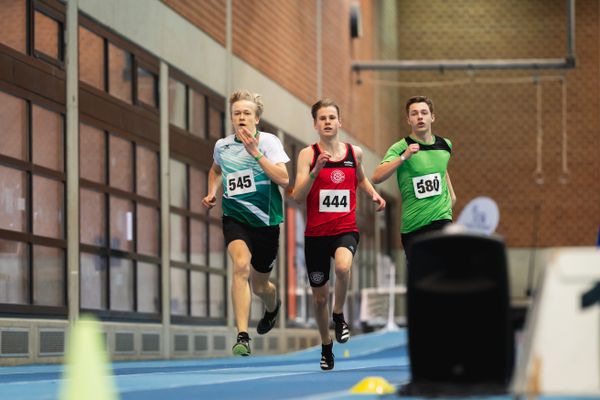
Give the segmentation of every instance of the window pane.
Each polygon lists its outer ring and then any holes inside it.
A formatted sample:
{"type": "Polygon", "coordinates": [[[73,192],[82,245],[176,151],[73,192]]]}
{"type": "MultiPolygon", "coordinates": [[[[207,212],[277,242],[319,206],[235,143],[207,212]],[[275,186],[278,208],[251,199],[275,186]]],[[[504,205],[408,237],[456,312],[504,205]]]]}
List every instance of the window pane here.
{"type": "Polygon", "coordinates": [[[100,246],[106,246],[106,230],[105,217],[106,213],[105,206],[105,194],[94,191],[85,189],[80,189],[80,239],[82,243],[100,246]]]}
{"type": "Polygon", "coordinates": [[[186,262],[187,260],[187,229],[185,217],[175,214],[170,214],[170,240],[171,260],[186,262]]]}
{"type": "Polygon", "coordinates": [[[29,296],[28,271],[28,248],[27,244],[21,242],[9,241],[0,239],[0,258],[3,260],[0,263],[0,303],[23,304],[27,304],[29,296]]]}
{"type": "Polygon", "coordinates": [[[41,177],[42,176],[33,176],[33,233],[37,235],[46,236],[56,238],[64,238],[64,184],[58,181],[41,177]]]}
{"type": "Polygon", "coordinates": [[[104,70],[104,39],[84,28],[80,26],[79,31],[79,72],[80,80],[100,90],[105,91],[104,70]]]}
{"type": "Polygon", "coordinates": [[[130,192],[132,191],[132,172],[133,168],[132,157],[132,146],[131,142],[110,134],[109,139],[110,169],[110,173],[109,177],[110,181],[110,186],[130,192]]]}
{"type": "Polygon", "coordinates": [[[121,258],[110,257],[110,305],[111,310],[124,311],[133,311],[134,301],[134,295],[133,284],[134,280],[133,267],[133,261],[121,258]]]}
{"type": "Polygon", "coordinates": [[[190,166],[190,176],[189,181],[190,189],[190,207],[191,211],[204,214],[208,211],[202,204],[202,200],[207,194],[207,173],[196,168],[190,166]]]}
{"type": "Polygon", "coordinates": [[[34,16],[35,20],[35,24],[34,28],[35,32],[35,37],[34,41],[36,50],[57,60],[60,60],[59,43],[59,35],[61,35],[61,27],[59,22],[36,10],[34,16]]]}
{"type": "Polygon", "coordinates": [[[137,280],[138,288],[137,292],[138,300],[138,311],[142,312],[155,313],[159,312],[161,308],[160,299],[160,269],[158,265],[140,262],[137,263],[137,280]]]}
{"type": "Polygon", "coordinates": [[[199,265],[206,266],[207,264],[206,249],[207,235],[206,224],[205,222],[192,219],[190,222],[191,224],[190,228],[191,230],[191,263],[199,265]]]}
{"type": "Polygon", "coordinates": [[[188,315],[187,274],[187,270],[176,268],[171,268],[171,315],[188,315]]]}
{"type": "Polygon", "coordinates": [[[191,315],[198,317],[207,317],[207,304],[208,296],[206,288],[206,273],[202,272],[195,271],[191,271],[191,315]]]}
{"type": "Polygon", "coordinates": [[[159,214],[158,209],[139,204],[137,206],[137,250],[139,253],[156,256],[159,256],[159,214]]]}
{"type": "Polygon", "coordinates": [[[223,113],[213,108],[209,108],[209,132],[210,138],[218,139],[223,137],[223,113]]]}
{"type": "Polygon", "coordinates": [[[145,69],[138,67],[137,72],[137,94],[138,100],[148,105],[157,108],[156,93],[156,88],[157,80],[156,75],[150,72],[145,69]]]}
{"type": "Polygon", "coordinates": [[[114,96],[128,103],[132,103],[132,61],[130,53],[118,47],[111,43],[109,43],[109,93],[114,96]]]}
{"type": "Polygon", "coordinates": [[[37,305],[58,306],[65,306],[65,261],[64,250],[59,248],[54,248],[37,245],[33,247],[33,303],[37,305]]]}
{"type": "MultiPolygon", "coordinates": [[[[0,147],[0,154],[24,160],[27,158],[26,145],[27,125],[26,102],[19,98],[12,96],[0,91],[0,132],[2,132],[2,144],[0,147]]],[[[3,7],[3,0],[0,0],[0,7],[3,7]]],[[[0,25],[0,31],[2,30],[1,23],[0,25]]]]}
{"type": "Polygon", "coordinates": [[[190,101],[189,108],[190,124],[189,131],[195,136],[202,138],[206,138],[206,126],[205,121],[206,117],[205,106],[205,96],[193,90],[190,90],[190,101]]]}
{"type": "Polygon", "coordinates": [[[158,156],[156,152],[142,146],[138,145],[136,147],[136,169],[137,177],[136,188],[139,195],[158,200],[158,156]]]}
{"type": "Polygon", "coordinates": [[[63,119],[61,114],[50,111],[36,105],[32,105],[32,130],[33,152],[33,163],[55,170],[60,171],[64,171],[64,138],[63,119]]]}
{"type": "Polygon", "coordinates": [[[186,166],[184,163],[171,159],[170,162],[170,191],[171,205],[176,207],[187,208],[187,193],[186,170],[186,166]]]}
{"type": "Polygon", "coordinates": [[[5,229],[22,232],[27,230],[26,215],[27,180],[26,173],[18,170],[6,167],[0,165],[0,188],[2,188],[0,195],[0,228],[5,229]]]}
{"type": "Polygon", "coordinates": [[[226,313],[225,300],[225,277],[221,275],[211,274],[209,275],[210,289],[210,310],[209,312],[211,317],[225,317],[226,313]]]}
{"type": "Polygon", "coordinates": [[[101,130],[85,124],[80,124],[80,177],[86,179],[99,183],[106,183],[105,170],[105,154],[106,150],[105,139],[105,132],[101,130]]]}
{"type": "Polygon", "coordinates": [[[0,43],[8,46],[23,53],[26,53],[26,0],[0,0],[0,30],[0,43]]]}
{"type": "Polygon", "coordinates": [[[112,196],[110,198],[110,247],[114,249],[129,251],[133,251],[133,204],[131,201],[112,196]]]}
{"type": "Polygon", "coordinates": [[[169,119],[170,123],[182,129],[186,129],[186,88],[184,84],[171,78],[169,80],[169,119]]]}
{"type": "Polygon", "coordinates": [[[220,268],[225,269],[226,265],[225,264],[224,239],[221,225],[211,224],[209,230],[209,250],[210,248],[209,258],[210,266],[214,268],[220,268]]]}
{"type": "Polygon", "coordinates": [[[81,308],[94,309],[107,309],[107,304],[106,288],[107,286],[107,276],[106,259],[97,255],[82,253],[80,258],[81,266],[80,297],[81,308]]]}

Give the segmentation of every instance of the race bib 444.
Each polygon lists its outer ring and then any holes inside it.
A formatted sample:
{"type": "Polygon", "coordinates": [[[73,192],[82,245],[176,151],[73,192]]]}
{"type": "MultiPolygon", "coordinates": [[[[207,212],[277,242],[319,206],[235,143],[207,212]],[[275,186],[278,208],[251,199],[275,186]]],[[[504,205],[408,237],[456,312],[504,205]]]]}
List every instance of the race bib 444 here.
{"type": "Polygon", "coordinates": [[[319,212],[348,212],[350,207],[350,190],[320,190],[319,195],[319,212]]]}

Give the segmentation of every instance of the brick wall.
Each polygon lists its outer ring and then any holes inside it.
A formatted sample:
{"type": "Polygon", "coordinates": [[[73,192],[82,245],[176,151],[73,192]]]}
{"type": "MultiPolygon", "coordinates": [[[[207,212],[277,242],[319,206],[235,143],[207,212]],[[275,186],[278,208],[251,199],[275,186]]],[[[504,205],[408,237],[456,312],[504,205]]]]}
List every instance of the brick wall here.
{"type": "Polygon", "coordinates": [[[226,44],[226,0],[163,0],[164,3],[185,18],[190,22],[201,29],[224,47],[226,44]]]}
{"type": "MultiPolygon", "coordinates": [[[[455,146],[450,166],[451,177],[458,196],[457,215],[470,199],[480,195],[488,195],[495,199],[500,206],[501,220],[498,230],[512,247],[542,247],[594,245],[600,223],[600,147],[598,109],[599,62],[598,47],[598,1],[581,1],[576,3],[576,46],[577,68],[565,71],[460,71],[432,72],[372,73],[373,77],[390,80],[404,99],[415,94],[426,94],[434,99],[436,107],[435,132],[452,140],[455,146]],[[563,147],[562,109],[562,76],[567,86],[567,147],[563,147]],[[541,86],[541,109],[542,147],[538,153],[538,85],[541,86]],[[557,77],[549,81],[534,82],[535,77],[557,77]],[[536,174],[539,156],[541,156],[541,174],[536,174]],[[563,172],[563,161],[567,161],[568,173],[563,172]],[[568,156],[563,160],[563,148],[568,156]]],[[[564,0],[487,1],[452,1],[434,0],[424,6],[421,2],[399,1],[398,22],[399,56],[404,59],[462,59],[477,58],[500,59],[535,58],[563,58],[566,54],[566,5],[564,0]]],[[[409,132],[406,128],[388,137],[387,142],[391,143],[409,132]]]]}
{"type": "MultiPolygon", "coordinates": [[[[317,75],[317,40],[316,1],[312,0],[233,0],[233,53],[276,82],[307,105],[312,105],[318,98],[317,75]]],[[[362,0],[364,37],[353,42],[350,37],[349,24],[350,0],[322,0],[322,96],[335,98],[341,106],[344,128],[369,146],[373,146],[374,131],[373,100],[374,90],[371,84],[357,85],[349,67],[352,58],[370,59],[374,57],[373,30],[370,24],[374,2],[362,0]]],[[[225,28],[226,0],[215,0],[198,2],[191,0],[164,0],[162,1],[221,44],[225,46],[225,28]]]]}
{"type": "MultiPolygon", "coordinates": [[[[406,98],[416,94],[426,94],[434,99],[436,106],[435,132],[452,140],[455,147],[449,170],[458,196],[457,215],[471,198],[481,195],[492,196],[500,205],[501,221],[498,232],[506,238],[509,246],[522,247],[539,246],[594,245],[600,223],[599,46],[598,0],[576,1],[576,46],[577,68],[565,71],[509,71],[361,72],[361,85],[349,66],[351,60],[367,60],[396,55],[401,59],[488,59],[563,58],[566,54],[566,0],[432,0],[425,2],[402,0],[361,1],[364,37],[351,39],[349,33],[349,0],[323,0],[323,95],[335,98],[341,104],[344,129],[381,154],[395,141],[408,134],[403,105],[406,98]],[[563,160],[562,92],[563,76],[567,86],[567,159],[563,160]],[[398,15],[395,30],[381,29],[382,14],[394,11],[398,15]],[[538,150],[538,84],[541,88],[541,126],[543,130],[541,154],[538,150]],[[535,174],[540,156],[542,174],[535,174]],[[534,83],[534,77],[554,79],[534,83]],[[563,162],[568,161],[568,175],[563,172],[563,162]],[[398,47],[389,53],[390,41],[398,47]]],[[[316,2],[295,0],[234,0],[234,53],[275,81],[306,104],[311,105],[317,97],[316,61],[316,2]]],[[[212,0],[198,3],[190,0],[162,0],[224,45],[225,0],[212,0]]]]}

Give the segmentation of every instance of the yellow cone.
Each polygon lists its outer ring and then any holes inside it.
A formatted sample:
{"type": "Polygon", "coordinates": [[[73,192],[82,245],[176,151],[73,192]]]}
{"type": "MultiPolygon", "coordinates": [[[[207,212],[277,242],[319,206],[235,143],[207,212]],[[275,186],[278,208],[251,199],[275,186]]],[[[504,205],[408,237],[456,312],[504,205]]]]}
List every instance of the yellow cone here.
{"type": "Polygon", "coordinates": [[[116,400],[118,397],[111,374],[111,370],[102,340],[99,324],[95,319],[85,317],[76,322],[70,333],[59,399],[64,400],[116,400]]]}
{"type": "Polygon", "coordinates": [[[388,394],[395,393],[396,390],[394,386],[390,384],[387,380],[381,377],[375,377],[367,377],[361,380],[361,381],[351,388],[350,392],[360,394],[388,394]]]}

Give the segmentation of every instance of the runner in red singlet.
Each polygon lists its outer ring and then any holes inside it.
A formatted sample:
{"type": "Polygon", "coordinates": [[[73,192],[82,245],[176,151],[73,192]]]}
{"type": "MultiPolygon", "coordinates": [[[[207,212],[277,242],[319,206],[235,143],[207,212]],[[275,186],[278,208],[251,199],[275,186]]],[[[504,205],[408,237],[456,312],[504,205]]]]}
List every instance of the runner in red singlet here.
{"type": "Polygon", "coordinates": [[[356,222],[356,187],[360,188],[368,194],[377,205],[377,211],[383,210],[386,202],[376,191],[365,175],[362,165],[363,152],[360,147],[341,142],[338,131],[341,126],[339,108],[335,102],[329,99],[323,99],[313,105],[311,110],[315,129],[319,135],[319,142],[305,148],[300,153],[298,159],[297,174],[292,196],[298,202],[306,200],[307,214],[307,221],[305,233],[305,254],[307,271],[313,294],[315,315],[322,341],[321,369],[328,370],[334,368],[333,342],[329,332],[329,309],[328,304],[329,292],[330,258],[334,259],[336,276],[335,285],[335,296],[332,313],[336,339],[340,343],[345,343],[350,337],[349,327],[344,318],[343,309],[350,278],[350,271],[359,240],[359,234],[356,222]]]}

